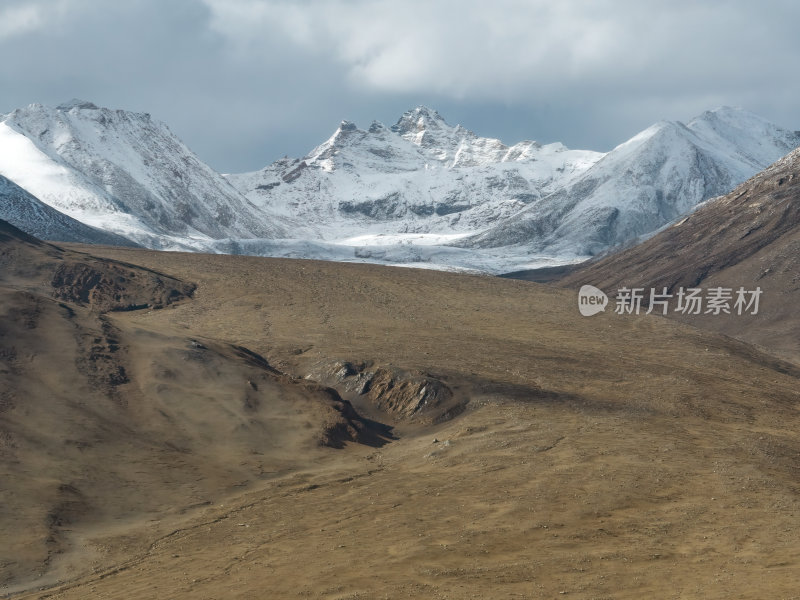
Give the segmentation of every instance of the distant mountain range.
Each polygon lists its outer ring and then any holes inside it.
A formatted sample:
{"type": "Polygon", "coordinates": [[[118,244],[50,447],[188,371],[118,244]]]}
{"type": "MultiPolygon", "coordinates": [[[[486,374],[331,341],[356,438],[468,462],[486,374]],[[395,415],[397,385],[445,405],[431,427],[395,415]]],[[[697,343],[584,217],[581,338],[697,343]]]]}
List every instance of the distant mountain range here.
{"type": "MultiPolygon", "coordinates": [[[[330,138],[301,158],[280,160],[254,173],[221,175],[202,162],[164,125],[143,114],[100,108],[88,102],[72,101],[53,109],[34,104],[4,116],[0,124],[0,173],[44,204],[77,221],[147,247],[408,264],[438,268],[466,268],[496,273],[534,266],[575,262],[648,236],[707,199],[723,194],[800,145],[800,133],[785,130],[741,109],[722,108],[702,114],[687,124],[662,121],[607,153],[569,149],[562,145],[524,141],[511,146],[447,123],[437,112],[421,106],[406,113],[391,128],[375,121],[365,130],[343,121],[330,138]]],[[[46,219],[57,216],[40,212],[28,223],[0,189],[0,217],[41,236],[46,219]]]]}

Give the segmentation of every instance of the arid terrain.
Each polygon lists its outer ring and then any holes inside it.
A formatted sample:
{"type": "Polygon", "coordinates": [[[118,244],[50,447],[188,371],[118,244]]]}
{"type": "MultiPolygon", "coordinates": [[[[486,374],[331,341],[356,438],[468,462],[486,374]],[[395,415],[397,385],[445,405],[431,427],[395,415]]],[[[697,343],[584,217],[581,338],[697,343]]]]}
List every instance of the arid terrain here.
{"type": "Polygon", "coordinates": [[[740,341],[660,317],[602,314],[586,319],[578,313],[575,291],[514,280],[375,266],[39,243],[6,226],[0,233],[0,533],[0,595],[16,598],[609,598],[797,598],[800,546],[797,542],[800,367],[740,341]]]}
{"type": "Polygon", "coordinates": [[[680,288],[762,289],[758,315],[720,314],[670,315],[689,323],[726,334],[766,348],[796,362],[800,362],[800,189],[800,148],[790,153],[725,196],[713,200],[645,242],[578,269],[560,280],[559,285],[575,289],[584,283],[595,285],[613,294],[621,287],[655,288],[659,294],[666,287],[673,295],[680,288]]]}

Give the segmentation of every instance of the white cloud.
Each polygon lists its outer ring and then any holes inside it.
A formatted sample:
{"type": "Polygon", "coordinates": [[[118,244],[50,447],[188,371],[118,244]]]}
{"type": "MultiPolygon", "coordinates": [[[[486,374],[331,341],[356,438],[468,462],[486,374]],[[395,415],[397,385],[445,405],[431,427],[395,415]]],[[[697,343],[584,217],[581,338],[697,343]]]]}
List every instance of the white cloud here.
{"type": "Polygon", "coordinates": [[[26,34],[39,29],[44,23],[40,6],[31,4],[19,5],[0,9],[0,40],[26,34]]]}
{"type": "Polygon", "coordinates": [[[29,34],[45,31],[52,32],[74,16],[86,11],[97,11],[103,4],[97,0],[3,0],[4,7],[0,7],[0,41],[4,41],[14,38],[22,38],[29,34]]]}
{"type": "Polygon", "coordinates": [[[325,138],[343,117],[364,124],[376,119],[392,122],[405,110],[423,102],[437,108],[449,120],[510,142],[525,138],[563,142],[572,147],[607,149],[659,119],[686,119],[720,104],[741,105],[782,125],[798,130],[800,79],[793,77],[800,55],[800,39],[795,30],[800,14],[798,0],[771,0],[767,5],[745,0],[491,0],[169,0],[0,0],[0,65],[1,113],[34,101],[55,104],[76,96],[113,107],[147,111],[166,121],[203,156],[225,171],[254,169],[283,154],[302,154],[325,138]]]}
{"type": "Polygon", "coordinates": [[[238,47],[256,53],[262,41],[270,39],[269,51],[273,53],[276,36],[292,47],[340,62],[352,83],[363,88],[392,93],[433,93],[458,97],[519,100],[529,94],[596,84],[602,87],[622,86],[627,89],[701,81],[726,76],[728,81],[747,82],[743,68],[767,68],[771,59],[789,66],[797,56],[780,53],[785,37],[767,22],[780,26],[787,12],[798,14],[789,3],[775,3],[769,11],[752,3],[641,2],[636,0],[495,0],[490,3],[483,0],[404,0],[323,0],[302,2],[282,0],[203,0],[211,10],[213,28],[238,47]]]}

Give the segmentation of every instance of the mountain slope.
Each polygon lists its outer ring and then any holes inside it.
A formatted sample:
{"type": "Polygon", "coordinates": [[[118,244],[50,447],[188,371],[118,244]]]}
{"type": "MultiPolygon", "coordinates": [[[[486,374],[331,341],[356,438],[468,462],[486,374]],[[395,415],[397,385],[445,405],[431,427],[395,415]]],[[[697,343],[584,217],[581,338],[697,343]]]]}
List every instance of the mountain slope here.
{"type": "Polygon", "coordinates": [[[204,240],[233,237],[245,238],[273,236],[281,231],[251,205],[218,174],[202,162],[163,124],[151,119],[149,115],[100,108],[88,102],[73,101],[53,109],[34,104],[6,115],[0,125],[0,173],[14,181],[47,204],[84,223],[120,234],[152,247],[189,247],[202,245],[204,240]]]}
{"type": "Polygon", "coordinates": [[[0,175],[0,218],[19,228],[29,234],[44,240],[125,246],[135,246],[136,244],[126,238],[88,226],[56,210],[40,201],[28,192],[4,177],[0,175]]]}
{"type": "Polygon", "coordinates": [[[373,431],[336,392],[312,382],[297,381],[278,372],[261,357],[238,344],[197,337],[171,327],[130,326],[122,316],[138,312],[151,313],[190,300],[196,285],[153,270],[43,243],[0,220],[0,514],[0,595],[6,596],[21,581],[38,589],[127,549],[127,543],[98,547],[96,543],[76,536],[76,532],[121,531],[136,521],[158,527],[159,520],[205,506],[253,482],[273,477],[308,461],[320,461],[347,442],[378,443],[373,431]]]}
{"type": "Polygon", "coordinates": [[[534,251],[590,256],[653,232],[709,198],[726,193],[738,184],[800,145],[800,133],[783,130],[752,114],[739,109],[722,108],[707,112],[686,124],[675,122],[662,122],[651,127],[614,149],[572,183],[533,204],[517,215],[474,237],[461,241],[461,245],[485,248],[520,244],[534,251]]]}
{"type": "Polygon", "coordinates": [[[784,157],[725,196],[708,202],[679,222],[639,245],[588,265],[563,279],[559,285],[573,287],[588,283],[612,293],[623,286],[661,289],[665,287],[673,293],[680,288],[699,287],[705,289],[717,287],[752,290],[762,288],[758,315],[712,315],[672,315],[678,318],[765,346],[800,362],[800,322],[796,308],[800,302],[800,148],[784,157]]]}

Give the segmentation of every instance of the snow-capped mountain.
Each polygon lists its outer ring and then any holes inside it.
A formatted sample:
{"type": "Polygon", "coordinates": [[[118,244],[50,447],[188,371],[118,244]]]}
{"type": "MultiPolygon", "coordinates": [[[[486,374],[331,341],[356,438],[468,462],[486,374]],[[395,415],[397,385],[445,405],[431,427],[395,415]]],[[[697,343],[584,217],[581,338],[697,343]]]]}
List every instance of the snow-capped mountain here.
{"type": "Polygon", "coordinates": [[[784,130],[747,111],[725,107],[706,112],[686,124],[678,122],[659,122],[615,148],[580,176],[562,188],[535,202],[518,214],[477,235],[460,241],[460,245],[483,248],[516,245],[523,246],[534,252],[557,254],[592,255],[652,233],[709,198],[724,194],[800,145],[800,133],[784,130]]]}
{"type": "Polygon", "coordinates": [[[329,241],[353,238],[355,245],[375,235],[391,240],[442,242],[485,228],[492,223],[516,213],[543,196],[566,185],[602,157],[601,153],[568,149],[561,144],[542,145],[528,140],[510,147],[495,139],[480,137],[460,126],[451,126],[437,113],[422,106],[405,113],[391,129],[375,121],[366,131],[349,122],[342,122],[330,138],[301,159],[282,159],[257,172],[226,176],[251,202],[276,218],[294,222],[294,236],[329,241]]]}
{"type": "MultiPolygon", "coordinates": [[[[531,162],[536,160],[542,145],[532,141],[524,141],[509,147],[497,139],[480,137],[460,125],[451,128],[437,111],[421,106],[403,114],[391,130],[420,148],[426,156],[449,168],[480,166],[494,163],[511,162],[531,162]]],[[[590,163],[598,157],[596,152],[576,151],[576,155],[581,157],[590,163]]],[[[560,144],[554,144],[549,148],[554,152],[562,152],[567,149],[560,144]]]]}
{"type": "Polygon", "coordinates": [[[375,121],[365,130],[343,121],[330,138],[299,159],[284,158],[256,172],[222,176],[200,161],[167,127],[144,114],[104,109],[87,102],[74,101],[52,109],[36,104],[14,111],[0,120],[0,172],[43,202],[81,222],[126,237],[148,247],[472,269],[494,273],[579,261],[615,246],[629,244],[656,231],[709,198],[721,195],[800,145],[800,132],[786,131],[742,109],[723,108],[707,112],[687,123],[659,122],[607,153],[569,149],[562,145],[525,141],[509,146],[497,139],[481,137],[459,125],[451,126],[437,112],[421,106],[406,113],[390,128],[375,121]]]}
{"type": "MultiPolygon", "coordinates": [[[[742,109],[720,108],[703,114],[687,123],[659,122],[607,153],[567,149],[561,144],[542,145],[525,141],[509,147],[497,139],[483,138],[460,126],[450,126],[437,112],[420,106],[404,114],[391,128],[375,122],[366,130],[344,121],[329,139],[300,159],[283,159],[257,172],[226,176],[250,201],[277,219],[293,222],[294,236],[315,242],[303,248],[319,259],[353,251],[354,257],[389,262],[434,262],[491,271],[576,261],[650,234],[711,197],[725,193],[800,144],[800,134],[782,129],[742,109]],[[459,247],[463,252],[445,251],[442,246],[459,247]],[[345,245],[349,250],[332,250],[329,245],[345,245]]],[[[290,256],[303,252],[293,245],[290,256]]],[[[264,252],[277,252],[274,243],[264,252]]]]}
{"type": "Polygon", "coordinates": [[[25,190],[6,178],[0,175],[0,218],[34,236],[43,240],[124,246],[134,246],[133,242],[121,236],[88,226],[62,213],[43,203],[25,190]]]}
{"type": "Polygon", "coordinates": [[[213,239],[236,237],[247,238],[283,235],[282,229],[274,225],[213,170],[202,162],[163,124],[144,114],[100,108],[88,102],[74,101],[53,108],[34,104],[6,115],[0,123],[0,172],[52,207],[86,224],[122,235],[150,247],[203,247],[213,239]]]}

